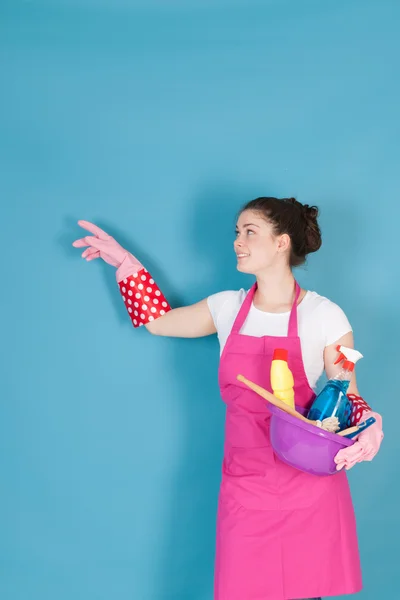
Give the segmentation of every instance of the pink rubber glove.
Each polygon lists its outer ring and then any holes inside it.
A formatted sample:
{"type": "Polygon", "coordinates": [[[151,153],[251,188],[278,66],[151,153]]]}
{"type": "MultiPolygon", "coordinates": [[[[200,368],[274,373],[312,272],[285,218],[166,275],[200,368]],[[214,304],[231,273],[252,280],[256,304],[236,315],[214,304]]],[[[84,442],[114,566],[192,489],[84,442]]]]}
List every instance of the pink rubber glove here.
{"type": "Polygon", "coordinates": [[[139,272],[144,267],[137,259],[120,245],[113,237],[109,235],[97,226],[81,219],[78,223],[81,227],[89,231],[94,236],[87,236],[72,243],[75,248],[88,247],[82,254],[82,257],[89,261],[93,260],[100,257],[109,264],[117,268],[116,277],[118,283],[125,278],[139,272]]]}
{"type": "Polygon", "coordinates": [[[334,460],[337,465],[337,470],[341,470],[343,467],[347,470],[353,467],[356,463],[366,461],[371,461],[377,454],[384,436],[382,429],[382,417],[377,412],[367,411],[362,414],[362,422],[370,417],[375,417],[376,422],[366,430],[360,433],[355,443],[351,446],[343,449],[339,451],[334,460]]]}
{"type": "Polygon", "coordinates": [[[79,225],[94,235],[75,240],[72,245],[78,248],[87,247],[81,256],[88,261],[101,258],[106,262],[117,268],[116,277],[122,297],[134,327],[139,327],[167,313],[171,308],[152,277],[139,261],[119,244],[114,238],[92,223],[80,220],[79,225]]]}

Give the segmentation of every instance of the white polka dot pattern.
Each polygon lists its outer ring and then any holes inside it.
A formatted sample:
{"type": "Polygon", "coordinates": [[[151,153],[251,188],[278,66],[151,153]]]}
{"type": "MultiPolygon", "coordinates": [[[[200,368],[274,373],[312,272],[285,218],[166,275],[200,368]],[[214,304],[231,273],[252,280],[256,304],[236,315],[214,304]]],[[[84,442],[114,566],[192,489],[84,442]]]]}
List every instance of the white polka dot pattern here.
{"type": "MultiPolygon", "coordinates": [[[[147,270],[143,268],[137,273],[125,279],[118,284],[123,300],[128,311],[134,327],[139,327],[162,316],[171,310],[170,306],[147,270]],[[135,290],[135,298],[139,301],[133,303],[136,308],[140,307],[141,313],[135,310],[133,315],[132,307],[128,304],[132,304],[132,300],[126,296],[126,286],[128,285],[135,290]]],[[[129,289],[128,295],[133,295],[129,289]]]]}
{"type": "Polygon", "coordinates": [[[353,426],[358,424],[362,419],[364,412],[372,411],[371,407],[367,404],[363,398],[354,394],[348,394],[347,396],[350,401],[352,406],[352,410],[348,422],[348,427],[353,426]]]}

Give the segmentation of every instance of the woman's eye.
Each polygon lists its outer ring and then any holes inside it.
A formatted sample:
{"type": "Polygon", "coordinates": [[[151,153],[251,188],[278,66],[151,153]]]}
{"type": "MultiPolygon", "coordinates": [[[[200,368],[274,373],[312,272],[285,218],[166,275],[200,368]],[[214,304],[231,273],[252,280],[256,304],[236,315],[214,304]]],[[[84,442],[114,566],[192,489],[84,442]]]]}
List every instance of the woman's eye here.
{"type": "MultiPolygon", "coordinates": [[[[253,230],[247,229],[246,232],[246,234],[254,234],[255,232],[253,230]]],[[[237,237],[238,236],[240,232],[239,231],[235,231],[235,237],[237,237]]]]}

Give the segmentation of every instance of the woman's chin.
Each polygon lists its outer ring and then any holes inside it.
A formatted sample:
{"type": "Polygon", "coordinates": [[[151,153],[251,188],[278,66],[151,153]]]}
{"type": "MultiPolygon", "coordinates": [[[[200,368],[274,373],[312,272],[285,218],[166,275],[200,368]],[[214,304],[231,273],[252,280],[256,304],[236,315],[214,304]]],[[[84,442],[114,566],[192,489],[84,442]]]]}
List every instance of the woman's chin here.
{"type": "Polygon", "coordinates": [[[248,265],[247,267],[244,263],[245,262],[238,261],[237,265],[237,269],[239,272],[248,273],[252,273],[251,268],[250,270],[248,265]]]}

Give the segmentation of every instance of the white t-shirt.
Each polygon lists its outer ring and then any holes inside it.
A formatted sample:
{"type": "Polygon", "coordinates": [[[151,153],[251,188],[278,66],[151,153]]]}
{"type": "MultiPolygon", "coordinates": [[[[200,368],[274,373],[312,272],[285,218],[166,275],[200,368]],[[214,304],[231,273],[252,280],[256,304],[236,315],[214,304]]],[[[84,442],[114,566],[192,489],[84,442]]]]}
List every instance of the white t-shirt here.
{"type": "MultiPolygon", "coordinates": [[[[310,387],[315,389],[317,382],[324,370],[324,364],[323,353],[326,346],[334,343],[345,334],[353,330],[344,312],[339,306],[328,299],[312,291],[307,291],[303,299],[297,307],[298,321],[298,331],[301,343],[304,367],[310,387]]],[[[232,327],[235,319],[247,293],[243,288],[238,291],[226,291],[214,294],[207,298],[208,305],[213,318],[220,344],[221,354],[232,327]]],[[[260,337],[265,335],[274,336],[287,336],[290,312],[278,313],[270,313],[259,310],[252,304],[246,319],[240,331],[242,334],[260,337]]]]}

